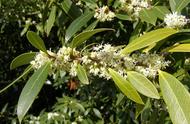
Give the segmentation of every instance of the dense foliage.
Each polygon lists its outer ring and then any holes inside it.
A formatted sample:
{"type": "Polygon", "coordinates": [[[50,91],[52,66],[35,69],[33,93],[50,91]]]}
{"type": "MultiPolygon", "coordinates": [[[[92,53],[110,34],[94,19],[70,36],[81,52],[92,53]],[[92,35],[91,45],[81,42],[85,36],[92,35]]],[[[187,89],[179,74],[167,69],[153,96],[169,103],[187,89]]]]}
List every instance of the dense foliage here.
{"type": "Polygon", "coordinates": [[[0,0],[0,53],[1,57],[0,62],[1,65],[0,70],[0,96],[1,102],[0,123],[7,123],[46,124],[100,124],[104,123],[113,124],[168,124],[172,123],[177,124],[190,124],[190,96],[189,92],[190,82],[189,70],[190,60],[189,55],[190,49],[189,38],[189,31],[188,6],[190,0],[166,0],[168,1],[157,0],[51,0],[43,1],[37,0],[0,0]]]}

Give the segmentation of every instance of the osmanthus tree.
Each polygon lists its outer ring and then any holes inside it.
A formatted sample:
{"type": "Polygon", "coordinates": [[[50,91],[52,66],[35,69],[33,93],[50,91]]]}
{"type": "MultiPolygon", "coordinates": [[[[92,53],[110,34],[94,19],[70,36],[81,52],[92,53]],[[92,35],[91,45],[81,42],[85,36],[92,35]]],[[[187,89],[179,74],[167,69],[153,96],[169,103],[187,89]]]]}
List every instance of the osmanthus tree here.
{"type": "MultiPolygon", "coordinates": [[[[89,0],[74,1],[68,0],[61,1],[51,1],[47,8],[51,8],[49,16],[42,26],[38,31],[49,36],[51,35],[52,27],[58,27],[57,34],[62,44],[61,48],[57,48],[48,51],[43,41],[36,32],[28,31],[26,35],[29,42],[40,52],[30,52],[22,54],[14,59],[11,64],[11,70],[23,65],[30,64],[20,77],[2,90],[1,92],[5,90],[33,70],[33,74],[26,83],[21,93],[18,102],[17,113],[20,124],[28,111],[47,79],[48,76],[55,81],[62,80],[67,77],[73,82],[80,82],[80,88],[93,83],[94,77],[111,82],[115,82],[115,84],[126,97],[131,100],[137,115],[131,115],[134,123],[138,123],[138,119],[146,110],[150,100],[160,102],[161,109],[166,109],[173,124],[190,124],[190,95],[188,91],[188,81],[186,86],[182,83],[185,83],[185,77],[188,77],[188,67],[189,65],[188,52],[190,52],[189,35],[189,31],[188,27],[189,19],[184,16],[188,14],[185,10],[189,3],[189,0],[170,0],[165,2],[146,0],[117,0],[113,1],[89,0]],[[116,37],[129,37],[128,41],[117,46],[112,42],[114,44],[105,43],[105,39],[114,39],[116,37]],[[121,29],[126,32],[130,31],[122,25],[126,22],[131,22],[129,24],[133,25],[133,29],[129,36],[120,33],[121,29]],[[106,36],[110,32],[115,33],[115,36],[106,36]],[[121,24],[120,30],[116,28],[115,24],[121,24]],[[60,19],[62,15],[62,19],[63,27],[60,27],[60,19]],[[106,28],[107,24],[110,24],[112,28],[106,28]],[[104,44],[98,42],[102,40],[104,44]]],[[[67,121],[67,117],[63,114],[54,112],[48,115],[47,120],[53,119],[60,123],[72,123],[67,121]]],[[[94,123],[84,118],[89,114],[84,110],[83,106],[75,101],[72,106],[77,106],[85,113],[83,118],[76,118],[74,123],[94,123]]],[[[101,124],[105,121],[97,109],[93,109],[95,114],[102,119],[101,124]]],[[[160,121],[155,118],[148,123],[157,123],[160,121]]],[[[76,88],[75,83],[70,88],[76,88]]],[[[64,106],[68,102],[63,102],[64,106]]],[[[35,121],[40,122],[40,118],[35,121]]],[[[67,101],[68,97],[63,100],[67,101]]],[[[39,24],[36,28],[39,29],[39,24]]]]}

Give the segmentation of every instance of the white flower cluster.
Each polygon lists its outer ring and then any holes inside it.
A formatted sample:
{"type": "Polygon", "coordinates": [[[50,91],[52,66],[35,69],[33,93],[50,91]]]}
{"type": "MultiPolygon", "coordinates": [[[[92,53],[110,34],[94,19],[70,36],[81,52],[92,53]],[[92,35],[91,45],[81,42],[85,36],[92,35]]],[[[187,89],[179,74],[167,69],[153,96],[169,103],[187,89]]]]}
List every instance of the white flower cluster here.
{"type": "Polygon", "coordinates": [[[181,28],[185,26],[187,24],[188,20],[187,18],[186,20],[186,17],[177,13],[178,12],[172,12],[174,13],[166,14],[166,15],[164,19],[165,24],[166,22],[166,27],[173,28],[181,28]]]}
{"type": "MultiPolygon", "coordinates": [[[[45,53],[41,51],[38,53],[37,54],[34,60],[29,63],[33,66],[34,69],[38,69],[47,62],[53,62],[51,61],[55,60],[56,56],[56,54],[48,50],[47,52],[48,54],[45,53]]],[[[53,70],[49,72],[50,75],[54,73],[53,69],[54,70],[55,69],[54,66],[55,68],[54,64],[56,63],[52,63],[51,66],[51,70],[53,70]]]]}
{"type": "Polygon", "coordinates": [[[28,123],[31,124],[40,124],[40,117],[32,116],[30,116],[30,119],[28,123]]]}
{"type": "Polygon", "coordinates": [[[119,2],[122,8],[123,7],[126,5],[126,1],[128,0],[119,0],[119,2]]]}
{"type": "Polygon", "coordinates": [[[170,61],[165,61],[165,58],[164,57],[154,53],[152,54],[134,54],[132,58],[136,59],[135,61],[139,63],[135,65],[134,70],[135,70],[141,73],[147,77],[154,78],[155,78],[159,69],[165,69],[168,65],[169,67],[170,61]]]}
{"type": "Polygon", "coordinates": [[[103,22],[108,21],[112,21],[115,16],[115,13],[111,11],[110,10],[108,7],[109,6],[102,6],[104,7],[97,8],[95,11],[94,19],[95,18],[96,18],[100,21],[103,22]]]}
{"type": "Polygon", "coordinates": [[[152,78],[156,77],[158,69],[163,69],[167,66],[169,65],[169,61],[165,61],[164,57],[160,55],[155,53],[151,54],[136,54],[128,55],[130,54],[124,55],[120,54],[121,48],[117,47],[114,47],[109,44],[104,44],[106,45],[100,45],[93,47],[91,52],[87,52],[81,53],[78,51],[69,47],[67,47],[63,46],[56,54],[48,51],[52,55],[46,55],[45,53],[41,52],[38,53],[35,58],[31,63],[35,69],[37,69],[41,67],[45,62],[50,61],[51,61],[51,70],[49,74],[52,75],[57,74],[56,72],[66,71],[71,77],[75,77],[77,75],[77,71],[76,71],[78,64],[79,64],[83,65],[88,73],[88,74],[109,80],[111,78],[107,70],[108,68],[112,68],[125,78],[127,78],[127,75],[126,70],[134,70],[139,72],[143,74],[148,77],[152,78]]]}
{"type": "Polygon", "coordinates": [[[58,118],[65,119],[65,118],[64,114],[63,114],[56,112],[47,112],[47,114],[45,114],[45,118],[42,116],[36,116],[30,115],[30,117],[28,121],[29,124],[42,124],[40,123],[42,119],[44,121],[45,120],[49,122],[52,120],[56,120],[56,118],[58,118]]]}
{"type": "Polygon", "coordinates": [[[152,1],[150,0],[130,0],[128,4],[127,5],[127,10],[131,13],[134,18],[138,18],[139,17],[139,13],[142,9],[146,8],[147,9],[151,7],[150,2],[152,1]]]}
{"type": "Polygon", "coordinates": [[[47,113],[47,119],[49,120],[53,120],[57,117],[61,117],[64,118],[66,117],[62,114],[60,114],[56,112],[51,112],[47,113]]]}

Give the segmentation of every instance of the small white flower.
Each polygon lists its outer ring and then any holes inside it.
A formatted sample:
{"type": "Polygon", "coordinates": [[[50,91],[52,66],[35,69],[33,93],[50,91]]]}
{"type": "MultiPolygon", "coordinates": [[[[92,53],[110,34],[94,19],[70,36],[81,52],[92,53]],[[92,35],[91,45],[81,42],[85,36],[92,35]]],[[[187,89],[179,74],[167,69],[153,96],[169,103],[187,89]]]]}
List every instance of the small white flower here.
{"type": "Polygon", "coordinates": [[[97,7],[96,12],[94,16],[96,18],[102,22],[108,21],[112,21],[115,16],[115,13],[109,10],[110,9],[106,6],[102,6],[104,7],[98,8],[97,7]]]}
{"type": "Polygon", "coordinates": [[[70,70],[69,74],[71,74],[69,75],[73,77],[77,76],[77,69],[76,71],[78,63],[77,61],[73,61],[73,63],[71,63],[70,70]]]}
{"type": "Polygon", "coordinates": [[[95,52],[91,52],[90,58],[91,57],[92,58],[96,58],[97,57],[97,53],[95,52]]]}
{"type": "Polygon", "coordinates": [[[173,28],[181,28],[185,26],[187,24],[188,20],[187,18],[186,20],[186,17],[177,13],[178,12],[172,12],[174,13],[166,14],[166,15],[164,19],[165,24],[166,22],[166,27],[173,28]]]}
{"type": "Polygon", "coordinates": [[[91,61],[87,55],[86,55],[82,57],[82,61],[84,64],[88,64],[91,63],[92,59],[91,61]]]}
{"type": "Polygon", "coordinates": [[[48,120],[53,119],[56,117],[60,116],[58,113],[54,112],[50,112],[46,115],[48,116],[48,120]]]}
{"type": "Polygon", "coordinates": [[[77,124],[77,122],[73,122],[70,124],[77,124]]]}
{"type": "MultiPolygon", "coordinates": [[[[36,55],[36,56],[34,60],[29,63],[33,66],[34,69],[38,69],[47,62],[50,62],[51,60],[46,53],[45,53],[41,51],[36,55]]],[[[51,54],[51,51],[47,51],[47,52],[51,54]]]]}

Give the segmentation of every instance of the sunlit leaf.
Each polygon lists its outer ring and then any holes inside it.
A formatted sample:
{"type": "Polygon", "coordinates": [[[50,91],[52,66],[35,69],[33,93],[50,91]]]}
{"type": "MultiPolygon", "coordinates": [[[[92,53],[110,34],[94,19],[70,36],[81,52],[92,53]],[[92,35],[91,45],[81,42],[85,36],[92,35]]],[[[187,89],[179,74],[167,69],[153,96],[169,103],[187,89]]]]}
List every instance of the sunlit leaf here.
{"type": "Polygon", "coordinates": [[[10,67],[11,70],[23,65],[29,64],[31,60],[32,61],[33,60],[36,54],[35,52],[27,52],[29,53],[24,53],[18,56],[11,62],[10,67]]]}
{"type": "Polygon", "coordinates": [[[20,124],[22,120],[25,115],[31,106],[35,99],[42,87],[48,75],[50,67],[50,63],[47,63],[45,64],[33,74],[27,82],[23,89],[22,90],[21,95],[20,93],[17,109],[17,114],[20,124]]]}
{"type": "Polygon", "coordinates": [[[145,34],[138,38],[137,38],[130,43],[122,50],[122,54],[124,54],[132,52],[136,50],[138,50],[142,48],[146,47],[154,43],[158,43],[157,42],[162,40],[178,32],[178,31],[175,30],[170,28],[164,28],[160,29],[154,30],[145,34]]]}
{"type": "Polygon", "coordinates": [[[164,100],[168,108],[169,113],[173,124],[190,124],[190,106],[189,108],[190,102],[190,95],[188,91],[183,85],[180,81],[178,81],[175,77],[168,73],[163,71],[159,71],[159,81],[161,90],[163,97],[164,100]]]}
{"type": "Polygon", "coordinates": [[[127,74],[127,76],[130,82],[136,89],[138,91],[144,95],[151,98],[159,99],[160,97],[158,92],[156,88],[152,83],[150,80],[149,80],[143,75],[137,72],[133,71],[128,71],[127,74]]]}
{"type": "Polygon", "coordinates": [[[138,93],[129,81],[127,81],[124,77],[120,76],[117,72],[112,69],[109,69],[109,73],[115,83],[119,88],[127,97],[135,102],[140,104],[144,104],[139,94],[138,93]]]}
{"type": "Polygon", "coordinates": [[[175,45],[168,48],[163,51],[172,52],[190,52],[190,44],[177,44],[179,45],[175,45]]]}

